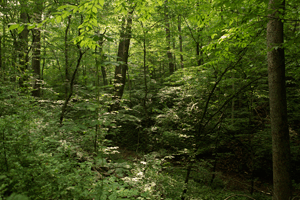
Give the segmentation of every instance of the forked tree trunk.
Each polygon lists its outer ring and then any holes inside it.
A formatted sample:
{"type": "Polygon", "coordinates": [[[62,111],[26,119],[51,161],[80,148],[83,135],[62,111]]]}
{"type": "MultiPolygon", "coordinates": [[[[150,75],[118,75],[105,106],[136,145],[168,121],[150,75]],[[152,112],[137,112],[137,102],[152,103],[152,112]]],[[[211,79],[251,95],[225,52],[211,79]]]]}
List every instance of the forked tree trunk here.
{"type": "Polygon", "coordinates": [[[115,100],[115,103],[111,106],[111,110],[114,111],[118,110],[120,101],[123,95],[125,85],[126,81],[126,75],[128,68],[128,64],[129,50],[131,35],[132,20],[132,16],[134,9],[132,9],[128,14],[128,16],[123,18],[123,19],[120,36],[120,40],[118,50],[118,56],[117,61],[121,63],[115,67],[115,72],[114,91],[113,100],[115,100]]]}
{"type": "Polygon", "coordinates": [[[285,58],[283,44],[283,23],[281,20],[284,13],[279,11],[285,9],[285,1],[279,0],[269,0],[269,10],[271,13],[269,16],[269,21],[267,27],[267,39],[268,51],[267,55],[268,61],[268,75],[269,89],[270,111],[272,138],[273,166],[273,200],[289,200],[291,196],[290,164],[290,149],[289,134],[287,118],[287,105],[286,98],[285,75],[285,58]]]}

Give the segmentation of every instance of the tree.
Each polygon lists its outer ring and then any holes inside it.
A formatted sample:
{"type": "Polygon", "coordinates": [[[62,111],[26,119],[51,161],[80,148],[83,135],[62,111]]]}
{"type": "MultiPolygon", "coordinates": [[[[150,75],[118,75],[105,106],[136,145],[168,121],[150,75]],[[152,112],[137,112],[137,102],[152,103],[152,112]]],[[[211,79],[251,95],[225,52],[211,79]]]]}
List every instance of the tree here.
{"type": "MultiPolygon", "coordinates": [[[[103,38],[105,34],[106,31],[103,32],[105,33],[99,33],[99,42],[98,40],[99,48],[99,52],[97,52],[97,48],[96,46],[95,53],[99,55],[97,56],[96,54],[96,61],[95,59],[97,68],[97,70],[100,65],[101,65],[101,70],[103,81],[103,85],[106,86],[108,85],[107,76],[107,74],[105,66],[103,64],[105,57],[103,51],[103,45],[104,41],[103,38]]],[[[99,84],[99,83],[100,82],[96,83],[99,84]]]]}
{"type": "MultiPolygon", "coordinates": [[[[126,0],[1,0],[0,5],[0,43],[0,69],[0,108],[0,198],[13,199],[12,193],[26,195],[31,199],[89,199],[134,199],[138,197],[156,199],[227,199],[236,198],[222,177],[238,176],[240,183],[244,193],[247,186],[252,196],[261,183],[269,185],[272,178],[272,141],[269,123],[269,102],[266,60],[266,25],[268,20],[265,16],[268,5],[266,1],[248,0],[215,0],[211,1],[197,0],[126,0]],[[43,95],[36,99],[27,91],[29,80],[38,80],[40,67],[43,81],[43,95]],[[24,87],[20,87],[16,77],[24,77],[24,87]],[[129,159],[130,153],[139,154],[134,160],[129,159]],[[121,147],[119,155],[115,154],[115,146],[121,147]],[[24,38],[21,34],[24,30],[28,31],[24,38]]],[[[274,135],[274,156],[287,153],[287,142],[278,144],[278,134],[284,133],[288,140],[287,127],[290,131],[292,156],[291,173],[296,184],[300,183],[299,153],[300,114],[299,97],[300,81],[299,58],[300,52],[295,44],[299,42],[299,13],[296,0],[289,1],[287,12],[283,14],[280,0],[270,0],[276,4],[270,11],[269,40],[271,103],[288,103],[289,127],[284,115],[286,111],[279,106],[271,107],[277,114],[272,120],[274,135]],[[277,18],[284,19],[285,40],[275,40],[279,29],[272,30],[277,18]],[[285,89],[282,75],[285,70],[287,75],[287,98],[280,93],[285,89]],[[277,120],[278,111],[283,111],[284,120],[277,120]],[[287,64],[284,71],[284,58],[287,64]]],[[[278,194],[288,191],[280,171],[273,170],[278,174],[273,199],[288,198],[289,194],[278,194]]],[[[277,169],[281,170],[287,162],[277,159],[277,169]]],[[[38,97],[38,87],[33,86],[33,95],[38,97]]],[[[272,191],[260,188],[267,194],[272,191]]]]}
{"type": "Polygon", "coordinates": [[[21,78],[20,76],[19,83],[20,87],[23,87],[24,85],[24,80],[25,82],[27,78],[26,71],[28,68],[28,59],[29,61],[28,52],[28,31],[26,23],[28,22],[28,13],[27,8],[28,10],[27,0],[20,2],[21,8],[20,17],[20,21],[22,24],[24,28],[23,29],[19,34],[19,39],[17,48],[19,60],[20,69],[21,73],[21,78]]]}
{"type": "MultiPolygon", "coordinates": [[[[40,71],[41,63],[41,30],[38,28],[34,29],[32,29],[33,44],[32,61],[32,68],[34,72],[36,78],[33,86],[34,90],[32,91],[32,95],[38,97],[40,96],[40,81],[41,69],[40,71]]],[[[36,23],[41,23],[41,19],[42,15],[43,4],[42,0],[40,0],[36,2],[34,11],[33,15],[33,19],[34,19],[36,23]]]]}
{"type": "Polygon", "coordinates": [[[170,23],[169,18],[170,18],[168,6],[169,3],[168,0],[165,0],[165,27],[166,35],[167,49],[167,53],[169,69],[170,74],[173,74],[175,70],[175,66],[173,62],[173,56],[171,50],[171,38],[170,27],[170,23]]]}
{"type": "Polygon", "coordinates": [[[113,107],[110,109],[114,111],[119,109],[119,102],[123,95],[125,85],[126,81],[126,74],[128,69],[128,65],[129,49],[131,36],[132,20],[132,15],[134,11],[134,7],[129,9],[131,10],[129,12],[128,10],[128,15],[123,17],[122,21],[122,25],[120,35],[120,39],[118,48],[117,61],[120,62],[115,68],[115,75],[114,90],[114,94],[113,99],[116,100],[115,104],[111,106],[113,107]]]}
{"type": "Polygon", "coordinates": [[[268,75],[269,89],[270,109],[272,140],[273,164],[273,200],[286,200],[290,199],[291,193],[290,168],[290,150],[289,133],[287,117],[287,103],[286,98],[285,75],[285,59],[283,43],[284,43],[283,36],[283,25],[282,18],[285,7],[285,1],[277,0],[269,0],[269,21],[267,27],[267,39],[268,51],[267,55],[268,63],[268,75]]]}
{"type": "Polygon", "coordinates": [[[183,54],[182,56],[183,50],[183,44],[182,35],[181,31],[182,33],[181,26],[181,17],[179,14],[178,19],[178,25],[179,39],[180,55],[180,65],[182,69],[184,67],[183,60],[184,62],[183,58],[183,54]]]}

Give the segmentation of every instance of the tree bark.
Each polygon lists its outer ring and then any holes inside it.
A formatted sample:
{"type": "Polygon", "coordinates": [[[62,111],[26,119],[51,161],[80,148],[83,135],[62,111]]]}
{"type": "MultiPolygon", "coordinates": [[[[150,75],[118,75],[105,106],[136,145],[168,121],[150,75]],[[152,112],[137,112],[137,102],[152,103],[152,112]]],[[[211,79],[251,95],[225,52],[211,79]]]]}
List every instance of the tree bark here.
{"type": "Polygon", "coordinates": [[[290,149],[289,134],[287,116],[286,88],[285,85],[285,58],[283,44],[283,22],[281,21],[283,13],[279,11],[285,9],[285,1],[277,0],[269,0],[269,10],[271,13],[269,16],[269,21],[267,27],[267,41],[268,51],[267,55],[268,63],[268,75],[269,89],[270,111],[272,138],[273,166],[273,200],[289,200],[291,196],[290,164],[290,149]]]}
{"type": "Polygon", "coordinates": [[[147,82],[147,62],[146,64],[147,58],[146,60],[147,56],[146,39],[146,30],[145,32],[144,27],[142,21],[141,23],[143,30],[143,60],[144,79],[145,91],[143,102],[143,107],[145,112],[146,118],[147,119],[146,122],[146,127],[148,123],[148,119],[147,102],[148,89],[147,82]]]}
{"type": "Polygon", "coordinates": [[[200,53],[201,55],[200,50],[200,44],[197,40],[196,45],[196,52],[197,66],[200,66],[201,64],[200,53]]]}
{"type": "Polygon", "coordinates": [[[173,56],[171,50],[171,42],[170,25],[168,12],[167,5],[168,7],[167,3],[168,5],[168,0],[165,0],[165,16],[166,26],[165,24],[166,28],[165,29],[166,33],[167,49],[167,54],[169,66],[169,70],[170,74],[173,74],[175,70],[175,66],[173,62],[173,56]]]}
{"type": "Polygon", "coordinates": [[[183,43],[182,36],[181,21],[181,16],[178,16],[178,25],[179,39],[180,55],[180,64],[181,68],[184,68],[183,59],[183,43]]]}
{"type": "MultiPolygon", "coordinates": [[[[5,51],[4,51],[6,48],[6,31],[7,23],[6,16],[2,16],[2,32],[0,48],[1,48],[0,51],[1,54],[0,59],[1,59],[0,64],[1,65],[0,67],[3,72],[2,74],[4,79],[5,76],[3,75],[4,73],[7,60],[7,58],[5,56],[5,51]]],[[[6,11],[7,0],[2,0],[0,4],[4,13],[5,9],[6,11]]]]}
{"type": "Polygon", "coordinates": [[[20,23],[23,24],[25,27],[21,33],[19,33],[19,39],[17,47],[17,50],[19,59],[19,63],[21,74],[19,81],[19,83],[20,87],[24,87],[24,80],[25,82],[28,78],[25,71],[28,69],[28,60],[29,62],[28,55],[28,30],[26,25],[25,25],[28,21],[27,12],[27,1],[20,1],[21,9],[22,9],[20,15],[20,23]]]}
{"type": "MultiPolygon", "coordinates": [[[[3,70],[3,72],[5,71],[1,68],[3,68],[2,65],[2,37],[0,34],[0,71],[3,70]]],[[[1,74],[3,74],[2,72],[1,74]]]]}
{"type": "Polygon", "coordinates": [[[64,53],[65,59],[65,96],[67,99],[68,95],[69,91],[68,92],[69,88],[68,84],[69,80],[69,75],[70,77],[69,72],[69,41],[68,37],[71,21],[71,16],[72,15],[68,16],[67,21],[68,19],[67,24],[65,31],[64,41],[65,45],[64,53]]]}
{"type": "MultiPolygon", "coordinates": [[[[40,71],[41,63],[41,33],[40,29],[33,29],[32,31],[33,39],[33,43],[32,62],[32,66],[34,73],[35,77],[35,81],[33,87],[32,95],[36,97],[40,97],[40,81],[41,69],[40,71]]],[[[43,4],[41,1],[37,1],[36,3],[35,12],[33,18],[35,22],[39,23],[41,22],[41,18],[43,6],[43,4]]]]}
{"type": "Polygon", "coordinates": [[[100,66],[101,66],[101,71],[103,80],[103,84],[104,86],[108,85],[107,76],[105,65],[104,67],[102,64],[104,60],[103,46],[104,40],[103,41],[104,37],[103,39],[105,32],[106,34],[106,30],[104,33],[100,34],[100,38],[98,42],[99,46],[100,46],[98,54],[100,55],[100,59],[99,61],[97,57],[96,59],[96,63],[97,67],[100,66]]]}
{"type": "Polygon", "coordinates": [[[119,109],[119,102],[122,98],[126,81],[126,74],[128,69],[128,65],[129,49],[131,36],[132,20],[132,16],[134,9],[132,9],[128,14],[128,16],[123,18],[123,19],[120,36],[120,40],[118,50],[118,56],[117,61],[121,63],[119,65],[115,67],[115,72],[114,91],[113,100],[115,100],[115,102],[111,107],[111,111],[115,111],[119,109]]]}
{"type": "Polygon", "coordinates": [[[197,65],[199,66],[203,64],[203,53],[201,47],[202,49],[202,40],[200,36],[200,34],[202,30],[202,28],[201,30],[198,26],[197,28],[197,40],[195,41],[196,43],[196,53],[197,65]]]}

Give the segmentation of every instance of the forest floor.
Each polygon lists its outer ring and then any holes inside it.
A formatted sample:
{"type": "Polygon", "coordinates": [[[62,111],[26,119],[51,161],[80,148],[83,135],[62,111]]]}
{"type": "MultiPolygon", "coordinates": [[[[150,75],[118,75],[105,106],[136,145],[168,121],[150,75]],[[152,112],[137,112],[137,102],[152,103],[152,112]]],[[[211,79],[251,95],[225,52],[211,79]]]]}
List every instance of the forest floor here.
{"type": "MultiPolygon", "coordinates": [[[[205,186],[211,187],[211,191],[215,191],[217,196],[214,198],[211,196],[206,198],[200,197],[198,198],[194,196],[192,199],[225,199],[235,194],[240,195],[245,195],[244,197],[238,196],[240,197],[230,198],[231,199],[250,199],[246,196],[252,197],[256,200],[263,199],[271,199],[271,191],[272,185],[270,181],[257,178],[253,183],[255,183],[252,190],[251,181],[246,177],[249,175],[239,173],[229,172],[223,169],[217,169],[215,173],[217,177],[215,179],[218,185],[217,187],[213,186],[212,188],[209,183],[213,173],[211,169],[208,169],[208,178],[203,176],[204,172],[198,172],[203,174],[198,175],[194,173],[189,184],[193,184],[196,182],[201,183],[196,186],[200,187],[205,186]],[[200,181],[194,178],[198,176],[208,180],[200,181]],[[253,193],[257,195],[251,195],[251,189],[253,193]],[[220,193],[223,193],[224,195],[220,197],[220,193]],[[221,179],[222,184],[219,183],[221,179]]],[[[128,150],[124,148],[119,148],[119,154],[114,159],[123,159],[129,162],[142,162],[145,160],[143,155],[134,151],[128,150]]],[[[180,167],[177,162],[172,163],[172,160],[165,171],[165,176],[174,176],[170,173],[174,172],[176,174],[176,170],[180,170],[182,174],[182,182],[185,178],[185,167],[183,163],[180,167]]],[[[165,159],[159,156],[158,159],[164,160],[165,159]]]]}

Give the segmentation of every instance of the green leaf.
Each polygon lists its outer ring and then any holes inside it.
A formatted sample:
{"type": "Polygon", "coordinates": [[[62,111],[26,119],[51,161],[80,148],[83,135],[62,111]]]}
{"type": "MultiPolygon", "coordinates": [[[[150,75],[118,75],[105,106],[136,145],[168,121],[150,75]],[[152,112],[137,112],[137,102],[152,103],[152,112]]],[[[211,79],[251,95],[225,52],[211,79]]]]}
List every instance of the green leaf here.
{"type": "Polygon", "coordinates": [[[7,200],[28,200],[29,198],[28,197],[24,195],[18,194],[13,193],[10,197],[7,198],[7,200]]]}
{"type": "Polygon", "coordinates": [[[65,5],[58,7],[57,10],[62,10],[69,7],[69,5],[65,5]]]}
{"type": "Polygon", "coordinates": [[[62,17],[61,16],[57,16],[56,18],[56,22],[59,23],[62,21],[62,17]]]}
{"type": "Polygon", "coordinates": [[[93,41],[99,41],[100,39],[100,37],[98,36],[93,36],[93,41]]]}
{"type": "Polygon", "coordinates": [[[9,30],[13,30],[19,27],[21,25],[17,24],[13,24],[9,26],[9,30]]]}
{"type": "Polygon", "coordinates": [[[160,5],[158,6],[162,6],[164,2],[162,0],[158,0],[157,3],[160,5]]]}
{"type": "Polygon", "coordinates": [[[99,3],[102,7],[104,4],[104,0],[99,0],[99,3]]]}
{"type": "Polygon", "coordinates": [[[73,14],[77,12],[78,11],[78,7],[75,7],[73,10],[73,14]]]}
{"type": "Polygon", "coordinates": [[[96,7],[92,7],[92,11],[93,13],[97,13],[98,12],[96,7]]]}
{"type": "Polygon", "coordinates": [[[36,24],[32,24],[28,26],[28,28],[29,30],[35,28],[36,26],[36,24]]]}
{"type": "Polygon", "coordinates": [[[18,30],[18,34],[19,34],[25,29],[25,25],[23,25],[19,27],[18,30]]]}
{"type": "Polygon", "coordinates": [[[3,179],[7,178],[7,176],[5,175],[0,175],[0,180],[3,179]]]}
{"type": "Polygon", "coordinates": [[[104,34],[104,38],[108,41],[113,42],[114,40],[114,39],[105,35],[104,34]]]}
{"type": "Polygon", "coordinates": [[[68,11],[64,11],[62,17],[63,18],[69,17],[68,16],[72,13],[68,11]]]}

